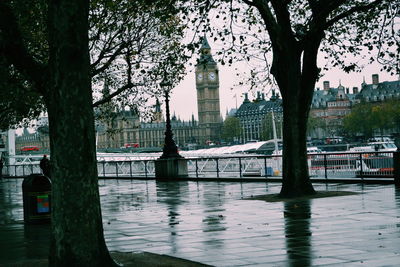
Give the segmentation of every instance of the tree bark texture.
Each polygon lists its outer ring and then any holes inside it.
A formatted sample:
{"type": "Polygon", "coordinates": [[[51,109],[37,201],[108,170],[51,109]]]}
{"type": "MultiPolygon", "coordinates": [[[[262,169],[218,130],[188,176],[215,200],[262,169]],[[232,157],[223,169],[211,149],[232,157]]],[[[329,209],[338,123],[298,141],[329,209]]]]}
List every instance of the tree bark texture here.
{"type": "Polygon", "coordinates": [[[295,41],[289,42],[285,42],[284,50],[274,50],[273,74],[278,83],[283,99],[284,126],[283,127],[283,182],[280,195],[284,197],[293,197],[316,194],[309,177],[307,157],[307,123],[315,85],[318,76],[317,59],[317,55],[322,36],[320,33],[316,33],[301,42],[295,41]]]}
{"type": "Polygon", "coordinates": [[[283,97],[283,112],[284,116],[283,125],[283,175],[282,186],[280,194],[283,197],[296,197],[306,195],[310,195],[315,193],[309,175],[308,168],[306,142],[307,118],[308,115],[302,106],[302,100],[297,99],[294,97],[283,97]]]}
{"type": "Polygon", "coordinates": [[[92,105],[91,84],[89,72],[90,68],[88,45],[88,11],[89,1],[79,0],[55,0],[49,2],[49,40],[50,52],[49,67],[50,73],[48,91],[45,98],[48,109],[50,136],[53,193],[52,198],[52,241],[49,261],[51,266],[112,266],[113,262],[108,252],[104,239],[99,196],[95,142],[94,119],[92,105]]]}
{"type": "Polygon", "coordinates": [[[306,142],[307,120],[309,111],[310,96],[306,92],[307,88],[302,87],[301,54],[296,47],[287,45],[284,54],[278,52],[274,53],[273,74],[278,83],[283,99],[283,175],[282,186],[280,194],[283,197],[294,197],[313,194],[315,193],[309,177],[308,168],[306,142]]]}

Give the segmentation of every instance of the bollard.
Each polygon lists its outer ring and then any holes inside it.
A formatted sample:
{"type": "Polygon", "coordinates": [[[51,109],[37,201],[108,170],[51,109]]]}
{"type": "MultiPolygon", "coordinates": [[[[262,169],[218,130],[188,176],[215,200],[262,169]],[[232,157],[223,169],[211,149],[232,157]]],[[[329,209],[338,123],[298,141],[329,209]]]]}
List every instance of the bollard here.
{"type": "Polygon", "coordinates": [[[41,174],[32,174],[24,178],[22,185],[23,197],[24,219],[25,223],[30,224],[36,224],[49,223],[51,216],[51,182],[49,178],[41,174]]]}
{"type": "Polygon", "coordinates": [[[394,175],[394,181],[396,186],[400,186],[400,151],[397,151],[393,153],[393,157],[394,175]]]}

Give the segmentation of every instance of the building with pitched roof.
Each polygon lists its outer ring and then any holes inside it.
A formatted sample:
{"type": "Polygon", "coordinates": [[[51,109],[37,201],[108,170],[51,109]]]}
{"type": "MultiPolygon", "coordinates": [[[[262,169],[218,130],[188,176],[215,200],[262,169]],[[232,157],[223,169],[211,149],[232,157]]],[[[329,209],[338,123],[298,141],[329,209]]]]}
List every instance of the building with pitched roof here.
{"type": "Polygon", "coordinates": [[[353,87],[351,92],[350,88],[346,88],[339,83],[339,87],[335,88],[330,87],[329,81],[323,81],[323,90],[316,89],[312,101],[310,113],[312,117],[321,119],[324,125],[312,131],[309,135],[316,138],[329,137],[334,137],[340,135],[344,117],[351,112],[352,107],[357,104],[363,102],[382,102],[395,99],[400,99],[400,80],[396,81],[386,81],[380,83],[378,74],[372,74],[372,84],[367,84],[364,79],[359,92],[358,87],[353,87]]]}
{"type": "Polygon", "coordinates": [[[366,84],[364,80],[361,86],[361,90],[357,96],[358,101],[373,102],[379,102],[396,99],[400,99],[400,80],[395,81],[391,81],[379,82],[379,78],[378,74],[372,74],[372,84],[366,84]]]}

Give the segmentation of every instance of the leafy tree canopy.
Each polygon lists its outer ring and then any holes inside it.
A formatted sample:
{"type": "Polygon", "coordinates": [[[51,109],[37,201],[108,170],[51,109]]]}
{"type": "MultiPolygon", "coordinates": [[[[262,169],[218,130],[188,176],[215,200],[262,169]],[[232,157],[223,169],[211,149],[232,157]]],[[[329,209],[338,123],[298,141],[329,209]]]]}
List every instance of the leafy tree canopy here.
{"type": "Polygon", "coordinates": [[[223,123],[222,132],[221,136],[223,140],[232,142],[233,140],[234,142],[235,138],[239,139],[241,131],[240,122],[238,118],[233,116],[227,116],[223,123]]]}
{"type": "Polygon", "coordinates": [[[318,129],[319,128],[324,128],[326,125],[325,121],[321,118],[311,115],[308,117],[307,126],[307,132],[310,133],[314,130],[318,129]]]}
{"type": "Polygon", "coordinates": [[[4,130],[8,129],[10,125],[15,125],[22,124],[26,126],[30,121],[32,119],[40,115],[44,108],[42,99],[36,91],[32,90],[31,84],[27,82],[23,76],[11,66],[6,65],[3,59],[0,59],[0,130],[4,130]]]}
{"type": "MultiPolygon", "coordinates": [[[[188,58],[183,52],[180,41],[183,35],[184,26],[179,19],[178,13],[171,1],[150,1],[144,0],[136,1],[120,0],[122,1],[96,0],[90,1],[89,20],[89,44],[91,60],[91,74],[94,99],[93,106],[97,108],[108,102],[108,108],[99,109],[96,114],[113,112],[118,109],[122,110],[129,106],[133,110],[142,110],[141,115],[147,116],[147,103],[150,98],[160,94],[160,81],[166,78],[173,83],[179,82],[184,72],[184,64],[188,58]]],[[[21,34],[17,36],[11,32],[6,33],[12,38],[4,38],[3,40],[15,39],[10,43],[1,42],[0,54],[11,53],[13,46],[23,46],[27,55],[8,55],[0,64],[2,75],[10,78],[3,80],[1,86],[12,92],[10,86],[19,87],[23,93],[28,86],[34,91],[43,92],[46,87],[47,63],[49,56],[46,19],[47,13],[47,1],[41,0],[30,1],[26,0],[18,0],[8,2],[9,9],[7,14],[4,12],[0,22],[6,25],[14,15],[21,34]],[[26,73],[19,73],[20,66],[15,66],[16,62],[21,65],[28,66],[26,73]],[[35,62],[23,60],[31,55],[35,62]],[[42,71],[37,71],[37,65],[41,65],[42,71]],[[12,64],[10,58],[16,59],[12,64]],[[14,77],[12,83],[10,77],[14,77]]],[[[46,100],[35,94],[21,94],[20,98],[13,92],[10,97],[2,98],[2,105],[16,108],[12,113],[5,109],[0,109],[2,118],[1,127],[6,128],[19,122],[24,118],[28,121],[36,117],[44,110],[43,104],[46,100]]]]}
{"type": "Polygon", "coordinates": [[[380,131],[381,135],[386,130],[399,131],[400,105],[400,100],[393,100],[388,102],[380,103],[362,103],[355,106],[349,114],[344,117],[343,123],[345,131],[352,135],[362,135],[366,138],[374,136],[376,130],[380,131]]]}
{"type": "Polygon", "coordinates": [[[249,78],[246,82],[251,88],[264,89],[266,84],[275,86],[276,82],[270,72],[273,65],[273,49],[283,48],[285,40],[297,43],[299,52],[307,50],[308,39],[316,36],[321,40],[318,49],[325,60],[319,62],[318,76],[322,76],[323,72],[337,66],[346,72],[361,71],[366,64],[376,61],[382,64],[382,69],[394,75],[400,73],[400,31],[398,27],[398,16],[400,7],[396,1],[386,0],[343,0],[330,2],[321,0],[300,0],[284,1],[272,0],[268,1],[256,0],[220,0],[212,1],[202,0],[191,4],[186,3],[186,7],[192,14],[188,19],[196,30],[206,33],[216,42],[220,45],[221,49],[218,53],[222,64],[231,64],[236,61],[247,61],[249,66],[249,78]],[[284,37],[278,35],[280,31],[285,33],[284,37]]]}

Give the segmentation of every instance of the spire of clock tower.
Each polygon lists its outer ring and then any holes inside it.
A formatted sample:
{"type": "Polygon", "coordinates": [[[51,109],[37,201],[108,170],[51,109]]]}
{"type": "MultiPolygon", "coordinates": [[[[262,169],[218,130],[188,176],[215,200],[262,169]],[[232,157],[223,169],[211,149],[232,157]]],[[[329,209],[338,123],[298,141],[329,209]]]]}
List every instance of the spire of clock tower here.
{"type": "Polygon", "coordinates": [[[211,54],[211,48],[208,42],[206,37],[205,36],[202,38],[200,52],[200,57],[198,61],[198,65],[203,65],[205,68],[205,65],[216,65],[216,63],[213,58],[211,54]]]}

